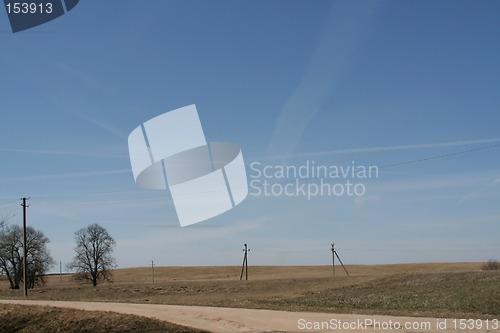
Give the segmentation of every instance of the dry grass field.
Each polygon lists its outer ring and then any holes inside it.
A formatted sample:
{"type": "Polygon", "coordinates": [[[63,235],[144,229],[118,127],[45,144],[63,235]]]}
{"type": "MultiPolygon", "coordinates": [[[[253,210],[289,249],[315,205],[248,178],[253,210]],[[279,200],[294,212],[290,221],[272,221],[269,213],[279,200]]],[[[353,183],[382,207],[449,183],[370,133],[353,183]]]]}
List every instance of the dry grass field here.
{"type": "MultiPolygon", "coordinates": [[[[415,264],[372,265],[347,265],[346,267],[351,276],[373,277],[397,274],[412,273],[460,272],[479,271],[482,263],[423,263],[415,264]]],[[[240,280],[241,266],[216,266],[214,267],[155,267],[154,271],[155,277],[155,283],[166,283],[174,281],[187,281],[240,280]]],[[[319,278],[332,277],[332,266],[249,266],[249,280],[270,280],[319,278]]],[[[119,269],[114,272],[114,284],[128,284],[132,283],[145,284],[152,284],[152,271],[150,266],[146,268],[139,268],[119,269]]],[[[336,266],[336,277],[347,276],[341,266],[336,266]]],[[[51,281],[58,282],[59,276],[52,276],[51,281]]]]}
{"type": "MultiPolygon", "coordinates": [[[[332,278],[332,266],[270,267],[249,267],[249,281],[239,281],[240,267],[155,267],[155,280],[153,285],[151,268],[117,269],[114,273],[114,282],[102,284],[95,288],[74,281],[71,275],[49,277],[47,285],[30,291],[29,299],[48,300],[66,300],[194,305],[253,308],[295,311],[309,311],[339,313],[384,314],[393,315],[445,317],[496,318],[500,315],[500,271],[480,271],[481,263],[435,263],[431,264],[359,265],[346,266],[351,276],[346,275],[340,266],[336,268],[336,276],[332,278]]],[[[7,284],[3,282],[0,289],[0,299],[22,299],[21,292],[9,290],[7,284]]]]}

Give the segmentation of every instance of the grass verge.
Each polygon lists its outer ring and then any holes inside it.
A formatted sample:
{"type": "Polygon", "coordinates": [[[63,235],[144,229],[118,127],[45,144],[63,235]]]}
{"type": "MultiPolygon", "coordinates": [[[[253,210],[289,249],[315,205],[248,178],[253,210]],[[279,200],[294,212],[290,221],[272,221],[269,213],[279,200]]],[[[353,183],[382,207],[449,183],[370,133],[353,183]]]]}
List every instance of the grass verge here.
{"type": "Polygon", "coordinates": [[[33,332],[44,333],[55,333],[59,332],[70,333],[123,333],[130,332],[153,333],[208,333],[208,332],[176,325],[153,319],[137,316],[121,314],[110,312],[96,312],[50,307],[0,304],[0,332],[7,333],[29,333],[33,332]]]}
{"type": "Polygon", "coordinates": [[[321,291],[311,291],[302,296],[285,299],[263,300],[260,305],[267,308],[285,308],[296,311],[316,311],[340,313],[378,314],[395,315],[441,317],[458,318],[498,318],[500,314],[500,274],[496,272],[470,272],[465,273],[404,274],[387,277],[359,285],[321,291]]]}

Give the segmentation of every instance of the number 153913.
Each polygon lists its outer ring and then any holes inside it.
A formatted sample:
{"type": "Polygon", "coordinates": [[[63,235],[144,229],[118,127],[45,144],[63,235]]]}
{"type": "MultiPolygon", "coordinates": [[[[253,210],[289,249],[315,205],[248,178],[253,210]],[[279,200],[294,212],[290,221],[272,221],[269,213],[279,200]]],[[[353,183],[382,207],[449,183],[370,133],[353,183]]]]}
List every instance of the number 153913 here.
{"type": "Polygon", "coordinates": [[[6,3],[6,7],[8,14],[51,14],[53,11],[53,6],[50,2],[38,4],[36,3],[21,2],[23,3],[16,2],[14,3],[6,3]]]}

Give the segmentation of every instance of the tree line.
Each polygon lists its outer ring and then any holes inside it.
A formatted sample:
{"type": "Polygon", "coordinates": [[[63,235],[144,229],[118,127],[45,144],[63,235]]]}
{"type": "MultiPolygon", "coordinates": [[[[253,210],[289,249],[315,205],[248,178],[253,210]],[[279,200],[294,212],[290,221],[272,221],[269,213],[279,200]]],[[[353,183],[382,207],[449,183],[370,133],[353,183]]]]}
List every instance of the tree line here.
{"type": "MultiPolygon", "coordinates": [[[[112,277],[112,269],[116,267],[116,259],[112,256],[116,242],[106,229],[96,223],[77,230],[74,235],[76,244],[74,248],[75,255],[72,261],[66,267],[75,272],[74,276],[77,280],[90,282],[94,286],[103,281],[109,281],[112,277]]],[[[23,230],[20,226],[8,224],[8,217],[0,218],[0,275],[5,275],[12,289],[19,289],[23,282],[24,249],[23,238],[23,230]]],[[[55,262],[48,249],[49,239],[41,230],[28,226],[26,231],[27,240],[26,245],[27,254],[26,259],[27,268],[26,273],[26,284],[29,289],[45,284],[47,272],[54,266],[55,262]]]]}

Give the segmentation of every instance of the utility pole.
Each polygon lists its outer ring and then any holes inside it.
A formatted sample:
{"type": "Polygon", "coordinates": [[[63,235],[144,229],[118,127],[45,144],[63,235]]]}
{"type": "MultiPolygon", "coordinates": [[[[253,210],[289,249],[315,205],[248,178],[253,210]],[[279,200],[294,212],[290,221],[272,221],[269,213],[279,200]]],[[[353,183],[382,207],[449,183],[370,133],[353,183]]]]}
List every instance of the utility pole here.
{"type": "Polygon", "coordinates": [[[333,272],[333,276],[335,276],[335,254],[334,243],[331,244],[332,258],[332,262],[333,272]]]}
{"type": "Polygon", "coordinates": [[[243,272],[245,271],[245,280],[248,280],[248,253],[250,250],[249,248],[248,250],[247,244],[244,244],[244,250],[243,248],[244,254],[243,263],[241,272],[240,276],[240,280],[242,280],[243,276],[243,272]]]}
{"type": "Polygon", "coordinates": [[[336,256],[345,271],[348,277],[349,275],[349,274],[342,262],[336,250],[335,251],[334,243],[332,243],[331,246],[332,256],[333,272],[333,276],[335,276],[335,258],[336,256]]]}
{"type": "Polygon", "coordinates": [[[62,284],[62,261],[60,261],[60,281],[62,284]]]}
{"type": "Polygon", "coordinates": [[[152,284],[154,284],[154,262],[152,259],[151,263],[152,273],[152,284]]]}
{"type": "Polygon", "coordinates": [[[26,204],[26,201],[30,198],[26,198],[24,197],[20,200],[22,200],[23,212],[23,277],[24,293],[24,297],[27,298],[28,296],[27,273],[27,247],[26,214],[26,208],[30,206],[26,204]]]}

